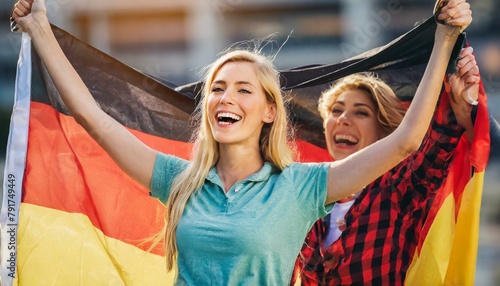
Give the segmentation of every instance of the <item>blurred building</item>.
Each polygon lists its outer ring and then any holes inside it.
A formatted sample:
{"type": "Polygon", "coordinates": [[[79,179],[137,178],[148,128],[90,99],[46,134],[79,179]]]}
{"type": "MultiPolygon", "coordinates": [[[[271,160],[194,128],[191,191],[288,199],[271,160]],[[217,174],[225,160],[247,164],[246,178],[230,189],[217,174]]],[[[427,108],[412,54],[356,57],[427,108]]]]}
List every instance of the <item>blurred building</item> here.
{"type": "MultiPolygon", "coordinates": [[[[134,1],[130,0],[88,1],[46,0],[50,20],[55,24],[83,40],[131,66],[178,84],[182,84],[200,78],[196,72],[214,59],[216,55],[229,45],[243,41],[267,38],[272,34],[274,42],[267,44],[264,49],[270,56],[277,54],[275,62],[278,68],[288,68],[316,63],[331,63],[339,61],[387,42],[408,31],[417,23],[431,16],[434,0],[371,0],[177,0],[162,1],[154,0],[134,1]]],[[[488,57],[500,55],[498,28],[500,24],[494,18],[500,11],[500,2],[493,0],[482,0],[473,3],[474,22],[470,30],[473,37],[481,40],[473,46],[487,50],[488,57]]],[[[1,42],[0,47],[0,82],[0,91],[5,95],[13,80],[12,66],[16,60],[19,35],[9,33],[7,20],[14,0],[0,2],[0,19],[5,19],[0,27],[1,42]]],[[[500,91],[500,72],[492,61],[485,60],[484,65],[490,77],[487,83],[494,94],[500,91]]],[[[0,96],[0,105],[4,105],[9,96],[0,96]]]]}
{"type": "MultiPolygon", "coordinates": [[[[261,43],[268,55],[276,55],[275,62],[279,69],[319,63],[334,63],[385,43],[408,31],[417,23],[431,16],[434,0],[375,0],[371,1],[357,0],[175,0],[164,1],[152,0],[134,1],[130,0],[88,1],[46,0],[48,14],[52,22],[79,38],[133,67],[177,84],[182,84],[199,79],[198,71],[212,61],[216,55],[230,45],[244,41],[264,39],[271,36],[274,41],[261,43]]],[[[481,38],[494,35],[493,31],[500,26],[493,17],[500,9],[496,0],[484,0],[473,4],[474,16],[473,35],[481,38]]],[[[7,39],[0,45],[0,59],[9,65],[10,71],[2,64],[0,89],[14,82],[11,67],[15,62],[16,45],[19,41],[19,35],[8,34],[8,24],[0,26],[0,34],[7,39]]],[[[2,19],[8,19],[13,0],[0,3],[2,19]]],[[[497,52],[489,46],[489,54],[497,52]]],[[[496,82],[496,77],[491,81],[496,82]]]]}

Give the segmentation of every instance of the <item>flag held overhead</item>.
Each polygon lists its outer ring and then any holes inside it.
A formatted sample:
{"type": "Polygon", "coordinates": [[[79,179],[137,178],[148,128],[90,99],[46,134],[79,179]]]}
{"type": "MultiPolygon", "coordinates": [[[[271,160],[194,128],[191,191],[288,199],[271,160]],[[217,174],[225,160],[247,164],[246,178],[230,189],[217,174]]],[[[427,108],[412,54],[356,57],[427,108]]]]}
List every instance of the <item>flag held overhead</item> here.
{"type": "MultiPolygon", "coordinates": [[[[23,34],[23,46],[20,57],[16,100],[9,142],[2,218],[2,284],[59,284],[63,285],[86,284],[155,285],[169,283],[173,278],[171,273],[165,273],[164,250],[161,244],[151,250],[151,238],[164,227],[164,207],[158,200],[151,198],[146,190],[124,174],[102,149],[76,122],[64,105],[36,52],[30,49],[29,37],[23,34]],[[16,214],[14,252],[10,251],[9,213],[16,214]],[[13,206],[9,206],[9,192],[11,188],[15,194],[13,206]],[[11,171],[17,181],[8,186],[11,171]]],[[[202,82],[179,86],[164,83],[128,66],[84,43],[53,25],[53,31],[64,52],[102,109],[149,146],[162,152],[185,158],[190,157],[192,125],[190,118],[196,107],[196,101],[202,82]]],[[[357,72],[374,71],[393,88],[402,100],[410,101],[419,82],[432,49],[435,24],[434,19],[429,19],[406,34],[388,44],[339,63],[302,67],[281,71],[282,87],[291,94],[290,114],[297,127],[297,141],[301,161],[330,161],[324,142],[322,122],[317,109],[317,102],[320,92],[341,77],[357,72]]],[[[471,146],[464,144],[463,167],[483,172],[490,140],[478,132],[477,139],[484,149],[467,153],[471,146]]],[[[444,218],[452,225],[457,225],[455,212],[457,204],[463,210],[462,200],[463,187],[456,189],[451,184],[451,190],[443,194],[453,195],[453,202],[446,204],[447,196],[436,207],[436,217],[443,205],[455,207],[444,218]]],[[[488,127],[486,99],[480,99],[477,109],[476,126],[488,127]]],[[[419,257],[423,257],[425,244],[428,240],[424,236],[419,257]]],[[[455,58],[462,47],[460,42],[456,47],[455,58]]]]}

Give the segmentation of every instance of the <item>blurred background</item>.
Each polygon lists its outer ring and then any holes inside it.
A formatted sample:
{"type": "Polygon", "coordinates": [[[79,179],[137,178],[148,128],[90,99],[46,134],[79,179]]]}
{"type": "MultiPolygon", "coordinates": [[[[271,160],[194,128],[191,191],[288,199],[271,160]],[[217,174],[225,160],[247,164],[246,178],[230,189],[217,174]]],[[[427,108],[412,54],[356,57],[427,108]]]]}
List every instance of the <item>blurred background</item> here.
{"type": "MultiPolygon", "coordinates": [[[[326,64],[335,63],[390,41],[413,28],[417,24],[431,16],[434,0],[371,0],[162,0],[144,0],[140,1],[124,0],[46,0],[50,20],[54,24],[132,67],[178,85],[198,80],[200,69],[213,61],[219,52],[236,42],[262,38],[272,35],[274,42],[265,47],[266,52],[275,55],[275,64],[280,70],[311,64],[326,64]]],[[[471,0],[474,21],[467,31],[468,40],[474,48],[488,97],[490,113],[500,121],[500,22],[494,18],[500,14],[500,0],[471,0]]],[[[476,285],[500,285],[500,147],[496,146],[492,151],[488,168],[486,172],[481,211],[480,239],[476,276],[476,285]]],[[[9,17],[14,0],[2,0],[0,4],[0,171],[0,179],[3,183],[5,152],[14,97],[14,83],[21,35],[9,32],[9,17]]]]}

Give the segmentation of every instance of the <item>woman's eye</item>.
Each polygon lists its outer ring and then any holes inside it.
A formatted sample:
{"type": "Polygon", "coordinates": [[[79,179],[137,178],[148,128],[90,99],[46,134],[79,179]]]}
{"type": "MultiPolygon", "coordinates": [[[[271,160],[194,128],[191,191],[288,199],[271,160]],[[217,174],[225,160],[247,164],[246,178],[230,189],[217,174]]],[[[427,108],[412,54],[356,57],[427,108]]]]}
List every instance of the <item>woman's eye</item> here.
{"type": "Polygon", "coordinates": [[[333,108],[331,112],[333,114],[341,114],[343,111],[341,109],[333,108]]]}
{"type": "Polygon", "coordinates": [[[214,92],[221,92],[224,90],[222,88],[218,87],[213,87],[211,91],[214,92]]]}
{"type": "Polygon", "coordinates": [[[242,93],[245,93],[250,94],[251,92],[249,90],[245,89],[240,89],[241,94],[242,93]]]}
{"type": "Polygon", "coordinates": [[[368,112],[362,111],[358,111],[357,114],[361,116],[368,116],[369,115],[368,112]]]}

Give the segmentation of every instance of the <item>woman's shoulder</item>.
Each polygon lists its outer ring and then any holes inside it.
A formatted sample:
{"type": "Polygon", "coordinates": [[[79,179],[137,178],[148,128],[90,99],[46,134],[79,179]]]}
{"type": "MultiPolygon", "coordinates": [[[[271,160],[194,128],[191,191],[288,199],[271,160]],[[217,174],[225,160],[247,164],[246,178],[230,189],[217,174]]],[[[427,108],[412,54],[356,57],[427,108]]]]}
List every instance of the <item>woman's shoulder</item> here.
{"type": "Polygon", "coordinates": [[[305,169],[318,168],[322,168],[331,164],[331,162],[293,162],[293,163],[289,165],[286,167],[284,168],[299,169],[305,169]]]}
{"type": "Polygon", "coordinates": [[[293,162],[293,163],[287,166],[282,170],[283,174],[289,174],[297,176],[302,174],[303,175],[312,173],[323,172],[327,172],[328,169],[331,163],[329,162],[293,162]]]}
{"type": "Polygon", "coordinates": [[[190,161],[184,159],[176,156],[159,152],[156,159],[155,165],[155,169],[175,168],[176,169],[178,168],[183,169],[188,165],[190,161]]]}

